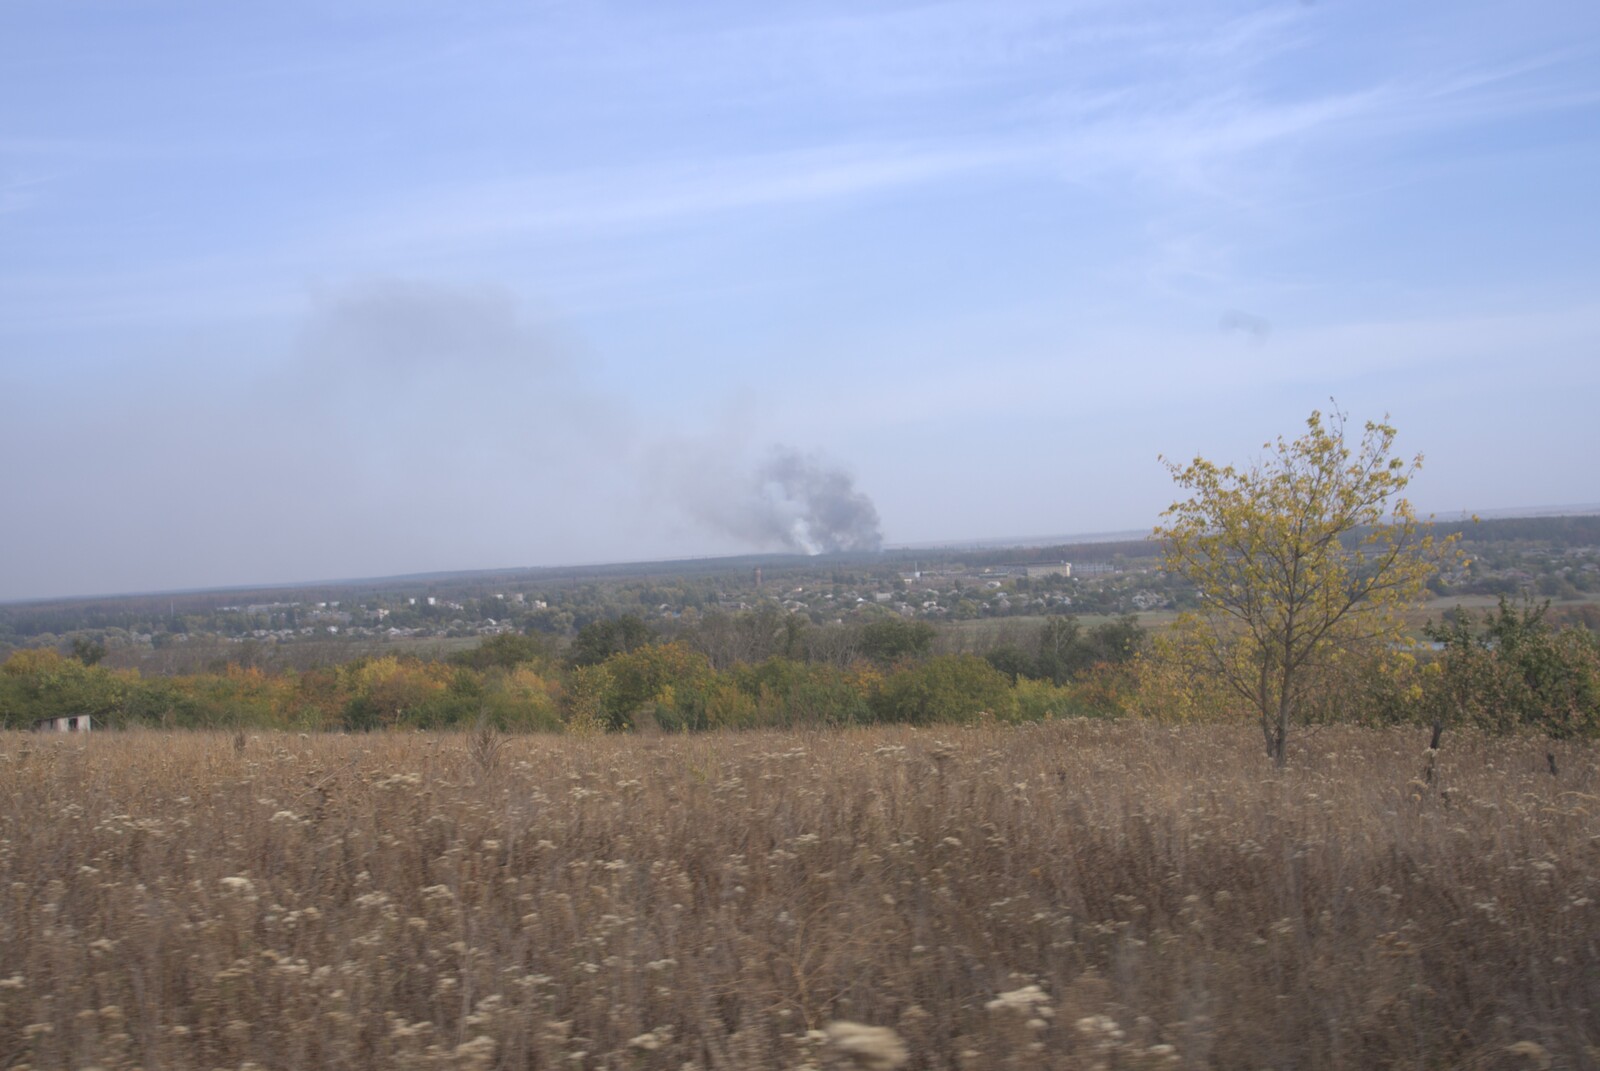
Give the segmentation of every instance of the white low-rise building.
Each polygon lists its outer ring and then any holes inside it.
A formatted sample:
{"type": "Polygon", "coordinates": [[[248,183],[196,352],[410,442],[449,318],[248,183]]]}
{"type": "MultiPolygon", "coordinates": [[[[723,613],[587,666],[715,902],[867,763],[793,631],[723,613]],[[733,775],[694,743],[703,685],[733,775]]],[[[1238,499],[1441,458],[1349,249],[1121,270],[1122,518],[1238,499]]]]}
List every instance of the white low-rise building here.
{"type": "Polygon", "coordinates": [[[89,715],[72,715],[37,720],[34,724],[35,731],[46,732],[87,732],[93,729],[93,718],[89,715]]]}

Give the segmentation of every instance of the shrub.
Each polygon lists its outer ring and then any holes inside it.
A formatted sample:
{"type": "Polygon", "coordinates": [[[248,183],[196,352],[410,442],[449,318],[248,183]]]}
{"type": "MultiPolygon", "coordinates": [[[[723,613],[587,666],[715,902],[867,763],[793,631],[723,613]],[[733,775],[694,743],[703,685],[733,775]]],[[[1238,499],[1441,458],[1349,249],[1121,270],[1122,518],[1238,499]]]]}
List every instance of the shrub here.
{"type": "Polygon", "coordinates": [[[907,621],[896,617],[871,622],[861,629],[861,652],[868,658],[882,665],[887,665],[906,659],[926,657],[936,634],[932,625],[924,621],[907,621]]]}
{"type": "Polygon", "coordinates": [[[1600,734],[1600,646],[1593,634],[1582,628],[1553,628],[1547,619],[1548,603],[1513,605],[1502,596],[1496,611],[1485,613],[1480,630],[1466,614],[1460,612],[1438,625],[1428,624],[1426,634],[1442,648],[1437,660],[1439,671],[1431,676],[1429,702],[1437,723],[1461,722],[1496,733],[1530,728],[1555,738],[1588,737],[1600,734]]]}
{"type": "Polygon", "coordinates": [[[904,667],[889,676],[872,702],[874,711],[880,720],[918,725],[937,723],[964,723],[973,721],[984,712],[1004,720],[1014,718],[1015,699],[1007,677],[981,658],[972,655],[936,656],[924,662],[904,667]]]}
{"type": "Polygon", "coordinates": [[[116,724],[122,721],[124,707],[131,685],[137,681],[137,674],[113,671],[99,665],[89,666],[49,650],[27,649],[12,654],[0,669],[0,726],[25,729],[38,719],[88,714],[105,724],[116,724]]]}
{"type": "Polygon", "coordinates": [[[874,718],[867,697],[877,689],[881,676],[874,670],[854,672],[819,663],[803,663],[788,658],[774,657],[757,664],[737,665],[729,672],[740,691],[754,702],[756,724],[775,727],[810,726],[837,726],[866,723],[874,718]]]}
{"type": "Polygon", "coordinates": [[[1073,688],[1069,686],[1059,685],[1051,681],[1019,677],[1013,687],[1014,698],[1012,715],[1015,721],[1038,721],[1058,717],[1077,715],[1082,712],[1073,688]]]}

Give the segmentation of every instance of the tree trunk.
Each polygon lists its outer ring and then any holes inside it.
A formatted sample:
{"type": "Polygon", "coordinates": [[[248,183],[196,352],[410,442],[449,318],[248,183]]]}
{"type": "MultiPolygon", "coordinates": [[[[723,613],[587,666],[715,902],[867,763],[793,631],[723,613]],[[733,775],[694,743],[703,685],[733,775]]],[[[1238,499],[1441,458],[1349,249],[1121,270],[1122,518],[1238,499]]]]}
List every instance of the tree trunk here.
{"type": "Polygon", "coordinates": [[[1271,754],[1275,767],[1282,769],[1286,764],[1287,752],[1286,746],[1291,713],[1291,708],[1286,694],[1280,700],[1274,726],[1273,738],[1271,742],[1271,754]]]}
{"type": "Polygon", "coordinates": [[[1262,725],[1267,755],[1272,759],[1275,766],[1281,768],[1286,764],[1287,721],[1285,713],[1281,712],[1275,717],[1262,716],[1262,725]]]}

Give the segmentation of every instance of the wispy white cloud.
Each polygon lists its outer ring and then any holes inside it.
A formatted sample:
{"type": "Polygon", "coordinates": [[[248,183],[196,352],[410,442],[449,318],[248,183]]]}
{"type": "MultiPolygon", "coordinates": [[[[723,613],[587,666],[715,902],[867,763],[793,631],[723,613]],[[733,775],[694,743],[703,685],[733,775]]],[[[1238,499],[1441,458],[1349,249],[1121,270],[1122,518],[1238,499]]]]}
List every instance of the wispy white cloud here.
{"type": "MultiPolygon", "coordinates": [[[[992,420],[1034,422],[1066,409],[1087,426],[1100,426],[1091,415],[1095,405],[1105,405],[1120,423],[1129,409],[1157,422],[1178,408],[1218,413],[1282,389],[1313,404],[1331,392],[1391,397],[1390,405],[1411,404],[1420,396],[1461,383],[1468,392],[1485,390],[1506,377],[1507,354],[1518,354],[1519,376],[1536,382],[1546,375],[1562,375],[1570,386],[1600,384],[1600,365],[1570,369],[1567,354],[1600,349],[1600,304],[1582,303],[1456,315],[1401,316],[1385,319],[1349,319],[1313,324],[1273,321],[1264,336],[1232,330],[1224,309],[1185,328],[1117,323],[1050,329],[1019,335],[998,353],[985,353],[980,366],[952,360],[929,362],[915,375],[900,366],[863,369],[850,396],[840,397],[825,384],[799,385],[761,416],[764,424],[786,433],[806,427],[830,440],[848,440],[858,429],[915,426],[969,428],[953,445],[968,450],[992,420]]],[[[913,332],[903,339],[881,343],[888,349],[920,351],[936,345],[924,332],[913,332]]]]}
{"type": "MultiPolygon", "coordinates": [[[[913,136],[864,128],[857,139],[815,140],[756,154],[702,147],[690,163],[657,152],[608,166],[547,169],[520,179],[414,191],[360,226],[375,239],[509,240],[519,234],[564,230],[616,231],[738,211],[849,199],[1005,170],[1050,171],[1074,181],[1135,179],[1156,190],[1240,203],[1271,197],[1303,197],[1316,180],[1280,154],[1284,148],[1374,147],[1404,134],[1484,120],[1487,116],[1571,107],[1590,98],[1556,88],[1529,87],[1525,77],[1547,68],[1544,60],[1466,74],[1377,77],[1364,84],[1308,88],[1290,96],[1254,82],[1257,72],[1308,47],[1308,16],[1293,9],[1259,10],[1209,25],[1196,18],[1170,25],[1106,22],[1104,11],[1077,12],[1081,27],[1039,5],[998,6],[982,15],[963,5],[928,5],[894,12],[735,28],[710,35],[713,50],[725,49],[793,77],[796,93],[822,77],[800,57],[815,52],[838,56],[841,37],[867,57],[933,71],[1035,69],[1037,50],[1071,52],[1085,40],[1107,34],[1135,41],[1134,51],[1173,65],[1120,80],[1095,65],[1079,80],[1070,61],[1053,73],[1041,98],[1027,85],[1014,90],[998,125],[913,136]],[[783,44],[777,54],[757,43],[769,37],[783,44]],[[992,41],[1033,41],[1014,50],[992,41]]],[[[706,71],[736,89],[749,74],[736,63],[678,62],[674,70],[706,71]]],[[[869,74],[852,92],[887,91],[869,74]]]]}
{"type": "Polygon", "coordinates": [[[343,238],[360,242],[403,244],[410,241],[472,240],[506,241],[530,234],[565,231],[628,232],[726,213],[859,198],[1016,164],[1037,152],[1006,146],[906,145],[843,146],[681,162],[662,161],[566,173],[530,175],[522,180],[451,188],[401,200],[356,223],[343,238]]]}
{"type": "Polygon", "coordinates": [[[23,211],[33,204],[43,189],[49,185],[51,179],[44,176],[12,178],[0,181],[0,215],[23,211]]]}

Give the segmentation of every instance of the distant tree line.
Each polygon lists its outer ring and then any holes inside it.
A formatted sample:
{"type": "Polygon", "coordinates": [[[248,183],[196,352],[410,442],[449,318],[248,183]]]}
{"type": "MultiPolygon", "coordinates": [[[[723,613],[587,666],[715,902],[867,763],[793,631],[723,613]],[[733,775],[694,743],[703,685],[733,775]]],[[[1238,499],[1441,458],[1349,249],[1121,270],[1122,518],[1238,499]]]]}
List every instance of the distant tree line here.
{"type": "MultiPolygon", "coordinates": [[[[949,633],[925,622],[887,618],[858,625],[821,627],[771,611],[711,614],[691,628],[661,629],[632,614],[591,622],[568,644],[541,633],[498,635],[446,657],[370,656],[320,668],[277,672],[234,664],[199,673],[153,676],[107,667],[93,644],[82,644],[71,656],[51,650],[21,649],[0,664],[0,727],[18,730],[48,717],[90,714],[106,727],[231,728],[354,731],[400,728],[439,729],[479,725],[522,731],[691,731],[727,728],[1012,722],[1054,717],[1147,717],[1164,721],[1243,721],[1250,713],[1212,679],[1176,670],[1153,650],[1146,632],[1131,617],[1087,625],[1067,616],[1008,628],[983,650],[939,651],[949,633]]],[[[1476,616],[1457,613],[1426,628],[1433,647],[1416,652],[1376,650],[1316,670],[1305,718],[1573,737],[1600,736],[1600,645],[1589,630],[1552,623],[1548,604],[1503,601],[1498,610],[1476,616]]]]}
{"type": "Polygon", "coordinates": [[[770,610],[712,614],[691,628],[659,629],[632,614],[589,622],[567,646],[542,633],[498,635],[445,658],[379,656],[309,670],[276,672],[232,663],[207,672],[147,677],[134,670],[106,668],[95,645],[82,643],[71,656],[40,648],[16,651],[0,667],[0,725],[20,729],[46,717],[89,714],[106,726],[220,727],[245,726],[330,730],[433,728],[489,723],[505,729],[614,731],[641,728],[672,731],[735,727],[958,722],[981,718],[1009,721],[1071,715],[1116,715],[1104,688],[1078,689],[1076,679],[1127,667],[1141,645],[1143,633],[1130,619],[1085,630],[1069,619],[1048,619],[1026,646],[944,655],[933,650],[939,630],[925,622],[888,618],[858,624],[822,627],[770,610]]]}

